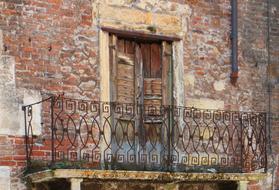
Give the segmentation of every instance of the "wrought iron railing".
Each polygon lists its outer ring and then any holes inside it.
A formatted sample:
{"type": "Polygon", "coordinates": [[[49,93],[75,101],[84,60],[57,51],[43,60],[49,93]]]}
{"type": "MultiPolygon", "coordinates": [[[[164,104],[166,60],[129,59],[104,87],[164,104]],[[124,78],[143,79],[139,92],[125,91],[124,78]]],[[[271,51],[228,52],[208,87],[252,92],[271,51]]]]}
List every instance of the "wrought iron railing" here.
{"type": "Polygon", "coordinates": [[[45,167],[108,169],[194,172],[249,172],[262,169],[265,171],[267,165],[266,148],[266,113],[242,112],[215,110],[206,110],[186,107],[150,105],[138,105],[110,102],[99,102],[87,100],[70,99],[62,96],[53,96],[40,102],[23,107],[25,119],[26,141],[26,151],[27,167],[31,169],[41,169],[45,167]]]}

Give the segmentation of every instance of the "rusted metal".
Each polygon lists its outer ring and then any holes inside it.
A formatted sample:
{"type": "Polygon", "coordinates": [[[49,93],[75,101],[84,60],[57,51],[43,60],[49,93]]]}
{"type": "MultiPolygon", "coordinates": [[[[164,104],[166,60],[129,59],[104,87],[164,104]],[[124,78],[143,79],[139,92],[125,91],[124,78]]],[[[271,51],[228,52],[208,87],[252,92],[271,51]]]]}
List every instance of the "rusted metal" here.
{"type": "Polygon", "coordinates": [[[27,118],[26,107],[24,106],[23,105],[22,110],[24,113],[24,121],[25,137],[25,146],[26,144],[25,148],[26,154],[26,159],[27,163],[26,164],[28,168],[30,164],[30,160],[28,152],[28,147],[29,141],[28,143],[28,138],[27,133],[28,135],[27,129],[28,131],[27,126],[27,118]]]}
{"type": "Polygon", "coordinates": [[[231,0],[231,46],[232,50],[231,61],[231,71],[230,80],[232,85],[236,86],[236,85],[238,78],[238,69],[239,71],[238,64],[238,18],[237,20],[238,14],[238,4],[237,0],[231,0]]]}
{"type": "Polygon", "coordinates": [[[51,160],[54,167],[63,168],[87,168],[94,169],[137,170],[164,171],[213,173],[218,172],[233,172],[240,173],[266,169],[266,114],[261,112],[242,112],[218,110],[208,110],[185,107],[180,107],[172,105],[164,106],[126,104],[113,102],[99,102],[87,100],[70,99],[63,96],[59,96],[41,102],[42,106],[44,127],[42,135],[46,141],[39,145],[32,133],[32,115],[39,113],[33,113],[32,105],[25,106],[26,132],[26,141],[27,159],[30,168],[35,165],[46,163],[45,168],[51,160]],[[44,151],[44,155],[37,154],[38,150],[44,151]]]}
{"type": "MultiPolygon", "coordinates": [[[[50,101],[51,101],[50,105],[50,109],[51,125],[50,127],[51,131],[51,151],[52,153],[55,152],[55,146],[54,141],[55,143],[54,134],[55,130],[53,129],[55,129],[54,122],[54,111],[55,101],[55,97],[53,97],[55,96],[51,97],[50,101]]],[[[51,154],[51,166],[53,167],[55,163],[55,154],[51,154]]]]}
{"type": "Polygon", "coordinates": [[[238,71],[233,71],[230,76],[230,80],[232,85],[236,86],[237,80],[239,76],[238,75],[238,71]]]}

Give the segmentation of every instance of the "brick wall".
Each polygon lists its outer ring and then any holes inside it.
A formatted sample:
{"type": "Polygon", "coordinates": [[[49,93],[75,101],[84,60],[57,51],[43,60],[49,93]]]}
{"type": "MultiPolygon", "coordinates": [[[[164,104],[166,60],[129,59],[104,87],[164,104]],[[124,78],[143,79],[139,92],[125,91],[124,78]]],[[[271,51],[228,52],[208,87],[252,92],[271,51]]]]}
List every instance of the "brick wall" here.
{"type": "Polygon", "coordinates": [[[92,9],[90,5],[90,1],[64,1],[54,0],[44,1],[1,1],[3,11],[1,11],[1,27],[3,31],[5,48],[4,53],[7,55],[14,56],[16,61],[16,83],[18,87],[36,89],[45,92],[49,92],[58,93],[64,91],[71,93],[77,93],[94,98],[98,91],[98,83],[97,66],[94,64],[96,60],[97,48],[96,27],[91,27],[92,23],[92,9]]]}
{"type": "Polygon", "coordinates": [[[279,132],[278,128],[279,124],[279,2],[275,0],[271,0],[271,8],[270,12],[271,16],[270,25],[270,66],[269,70],[270,78],[271,102],[271,112],[272,116],[271,117],[272,145],[275,165],[276,166],[274,176],[274,187],[276,190],[279,189],[279,167],[278,169],[279,157],[278,153],[279,151],[279,147],[278,140],[279,132]]]}
{"type": "Polygon", "coordinates": [[[7,130],[1,131],[0,140],[0,166],[8,166],[10,169],[10,189],[24,189],[24,182],[21,178],[25,161],[25,150],[22,136],[10,136],[18,131],[24,130],[23,126],[13,120],[23,121],[16,116],[21,115],[20,107],[24,102],[23,97],[24,91],[29,90],[36,91],[43,94],[48,92],[55,93],[60,93],[64,91],[75,96],[86,96],[92,99],[97,99],[98,89],[98,68],[96,62],[98,44],[96,36],[97,32],[96,27],[92,26],[92,11],[91,2],[86,0],[80,1],[71,1],[49,0],[45,1],[37,0],[10,0],[6,1],[0,0],[0,27],[3,38],[1,38],[1,60],[7,59],[8,61],[1,61],[1,73],[7,73],[8,70],[3,65],[13,65],[11,72],[15,74],[15,80],[8,77],[2,79],[0,87],[1,95],[0,102],[3,112],[1,112],[1,129],[6,128],[7,130]],[[4,105],[8,102],[11,102],[6,106],[4,105]],[[15,85],[5,85],[9,83],[15,85]],[[14,121],[10,124],[6,122],[14,121]]]}
{"type": "MultiPolygon", "coordinates": [[[[20,107],[24,102],[25,92],[30,90],[35,91],[45,97],[47,93],[60,93],[64,92],[69,96],[77,98],[85,97],[99,101],[100,90],[98,32],[98,13],[96,7],[99,1],[85,0],[0,0],[0,30],[3,36],[0,41],[1,60],[5,57],[10,60],[6,64],[15,64],[11,73],[15,72],[15,78],[8,81],[14,81],[14,85],[4,85],[7,81],[0,82],[0,91],[14,92],[2,97],[13,97],[9,99],[0,99],[0,104],[7,102],[13,102],[4,108],[14,107],[11,113],[21,114],[20,107]]],[[[105,2],[125,7],[132,7],[137,9],[160,13],[167,11],[175,15],[184,11],[180,4],[187,5],[188,15],[185,15],[184,23],[185,31],[183,38],[184,63],[183,67],[185,95],[184,99],[187,105],[213,108],[250,111],[263,111],[267,110],[267,40],[267,0],[239,0],[239,78],[236,87],[230,85],[230,57],[231,53],[230,40],[230,1],[226,0],[211,1],[203,0],[175,0],[166,2],[146,0],[134,1],[127,0],[119,1],[105,1],[105,2]]],[[[11,189],[23,189],[20,177],[24,163],[24,151],[21,131],[14,137],[13,132],[23,130],[18,117],[18,122],[10,125],[9,131],[2,132],[0,136],[0,165],[11,167],[11,189]]],[[[272,9],[271,50],[271,64],[275,69],[278,62],[278,15],[278,4],[275,0],[271,0],[274,4],[272,9]]],[[[272,111],[278,115],[278,82],[274,82],[272,101],[272,111]]],[[[279,133],[276,128],[278,121],[278,117],[272,120],[274,152],[278,152],[277,137],[279,133]]],[[[13,121],[15,114],[7,116],[13,121]]],[[[5,68],[0,67],[0,71],[6,72],[5,68]]],[[[5,123],[0,128],[7,128],[5,123]]],[[[278,80],[278,72],[274,78],[278,80]]],[[[4,65],[4,60],[0,64],[4,65]]]]}

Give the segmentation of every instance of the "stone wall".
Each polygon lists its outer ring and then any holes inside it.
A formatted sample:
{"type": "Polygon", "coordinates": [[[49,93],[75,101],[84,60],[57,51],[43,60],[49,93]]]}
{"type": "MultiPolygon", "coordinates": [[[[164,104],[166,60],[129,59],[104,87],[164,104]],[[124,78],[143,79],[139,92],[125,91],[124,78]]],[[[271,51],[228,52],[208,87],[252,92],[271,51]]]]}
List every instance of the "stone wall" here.
{"type": "MultiPolygon", "coordinates": [[[[185,92],[183,100],[187,106],[215,109],[225,109],[247,111],[268,111],[268,105],[268,87],[267,67],[268,63],[267,26],[267,0],[239,0],[239,78],[236,86],[230,85],[230,58],[231,54],[230,39],[230,0],[174,0],[170,1],[158,0],[107,0],[103,1],[83,0],[0,0],[0,133],[0,166],[6,167],[2,171],[8,171],[11,181],[7,185],[13,189],[23,189],[23,185],[20,179],[25,162],[23,140],[24,129],[22,118],[21,105],[36,101],[50,93],[66,93],[69,97],[100,100],[99,43],[100,5],[106,5],[122,9],[155,14],[166,14],[179,17],[181,22],[180,35],[183,40],[181,47],[183,52],[183,63],[179,69],[184,77],[181,84],[185,92]]],[[[273,4],[272,9],[271,52],[272,98],[272,111],[275,116],[272,121],[272,134],[274,153],[278,152],[278,140],[279,132],[276,128],[278,124],[278,46],[278,4],[276,0],[272,0],[273,4]]],[[[40,135],[40,114],[36,121],[36,134],[40,135]]],[[[252,187],[267,183],[271,187],[271,182],[251,183],[252,187]]],[[[153,20],[146,16],[145,23],[154,24],[153,20]]],[[[168,33],[167,26],[156,31],[168,33]]],[[[279,156],[275,155],[276,164],[279,156]]]]}

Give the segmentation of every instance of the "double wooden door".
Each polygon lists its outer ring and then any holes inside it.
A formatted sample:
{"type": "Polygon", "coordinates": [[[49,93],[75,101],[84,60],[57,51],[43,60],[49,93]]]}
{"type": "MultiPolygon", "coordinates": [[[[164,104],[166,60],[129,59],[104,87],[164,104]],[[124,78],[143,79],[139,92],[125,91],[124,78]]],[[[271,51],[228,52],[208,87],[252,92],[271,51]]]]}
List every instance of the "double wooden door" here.
{"type": "Polygon", "coordinates": [[[113,129],[115,132],[114,154],[119,155],[125,155],[126,161],[132,157],[128,153],[136,155],[134,160],[141,161],[145,163],[150,163],[151,157],[156,158],[155,163],[160,164],[167,148],[166,136],[169,129],[169,119],[166,111],[168,106],[172,104],[172,54],[171,43],[163,41],[131,39],[110,35],[109,45],[110,51],[110,75],[111,101],[116,103],[122,109],[121,114],[114,114],[113,119],[113,129]],[[132,113],[127,108],[132,106],[132,113]]]}

